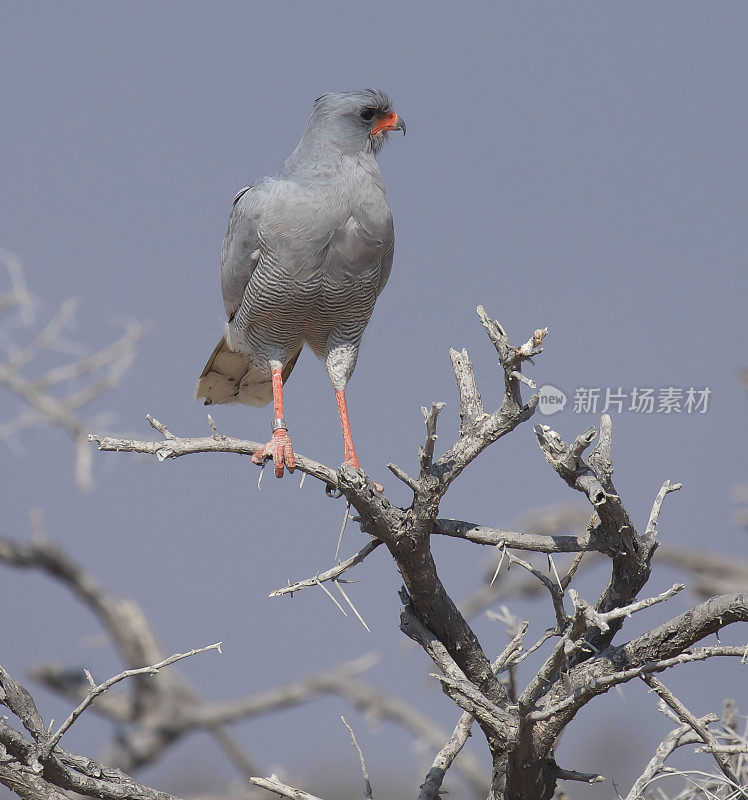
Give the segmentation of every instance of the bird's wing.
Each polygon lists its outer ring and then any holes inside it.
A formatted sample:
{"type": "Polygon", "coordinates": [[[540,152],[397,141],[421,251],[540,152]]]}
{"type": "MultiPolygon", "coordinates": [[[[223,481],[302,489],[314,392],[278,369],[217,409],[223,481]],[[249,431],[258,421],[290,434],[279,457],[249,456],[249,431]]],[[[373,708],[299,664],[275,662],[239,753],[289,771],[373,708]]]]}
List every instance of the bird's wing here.
{"type": "Polygon", "coordinates": [[[393,261],[394,247],[394,237],[389,248],[383,257],[380,268],[379,282],[377,292],[377,296],[383,291],[390,275],[393,261]]]}
{"type": "Polygon", "coordinates": [[[260,181],[241,190],[235,197],[221,253],[221,281],[223,297],[227,316],[231,319],[241,303],[246,286],[258,261],[259,247],[259,232],[262,216],[269,199],[269,191],[265,181],[260,181]]]}
{"type": "Polygon", "coordinates": [[[351,277],[374,268],[379,269],[379,280],[377,294],[384,288],[390,273],[393,259],[394,241],[392,219],[388,206],[378,208],[374,214],[367,208],[357,209],[333,234],[325,257],[325,269],[333,280],[344,281],[351,277]]]}

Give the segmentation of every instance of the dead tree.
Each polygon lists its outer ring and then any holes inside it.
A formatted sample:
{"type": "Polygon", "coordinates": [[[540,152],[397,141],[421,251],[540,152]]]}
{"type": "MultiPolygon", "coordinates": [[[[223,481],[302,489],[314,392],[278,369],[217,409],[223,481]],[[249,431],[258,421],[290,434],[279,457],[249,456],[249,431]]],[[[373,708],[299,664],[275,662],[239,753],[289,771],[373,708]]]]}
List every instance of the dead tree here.
{"type": "MultiPolygon", "coordinates": [[[[531,418],[537,404],[537,394],[523,402],[521,386],[536,387],[522,372],[522,365],[541,352],[545,330],[538,330],[520,347],[513,346],[503,328],[479,307],[478,315],[495,349],[504,375],[504,396],[498,409],[486,412],[467,351],[450,353],[460,397],[460,431],[455,443],[439,458],[435,454],[437,419],[443,403],[423,409],[427,436],[419,452],[420,473],[414,477],[392,463],[387,466],[414,494],[409,507],[394,506],[362,471],[342,468],[338,471],[298,455],[298,469],[322,481],[328,493],[343,497],[357,513],[356,520],[372,540],[356,555],[311,578],[277,590],[276,596],[337,579],[382,544],[388,549],[404,581],[400,627],[405,634],[420,644],[436,665],[443,689],[467,715],[459,722],[454,735],[434,763],[419,794],[420,800],[436,798],[445,772],[466,739],[466,730],[474,719],[483,732],[493,759],[489,798],[513,800],[544,800],[552,796],[559,780],[599,780],[556,765],[553,752],[558,738],[582,707],[612,687],[634,679],[646,682],[673,710],[680,720],[693,728],[695,719],[656,677],[661,672],[687,662],[722,656],[743,657],[744,648],[724,646],[697,647],[699,642],[726,625],[748,620],[748,603],[743,592],[719,595],[627,642],[615,645],[614,638],[629,615],[667,599],[683,588],[681,584],[654,598],[636,600],[647,583],[657,543],[657,523],[664,498],[681,486],[666,481],[656,496],[649,519],[639,533],[612,481],[611,418],[603,416],[599,436],[593,427],[568,444],[548,426],[536,426],[535,434],[549,464],[571,488],[581,493],[591,505],[591,516],[584,535],[548,537],[491,528],[470,522],[439,519],[439,504],[452,483],[483,450],[531,418]],[[556,623],[549,638],[556,640],[542,667],[515,699],[510,697],[499,675],[521,660],[523,629],[492,664],[469,624],[441,583],[431,549],[432,535],[446,535],[500,548],[503,560],[529,570],[549,592],[556,623]],[[586,602],[569,587],[582,556],[593,551],[611,561],[611,579],[593,605],[586,602]],[[574,553],[578,554],[563,577],[553,570],[551,578],[511,551],[533,551],[547,554],[574,553]]],[[[162,460],[200,452],[227,452],[251,455],[262,445],[213,433],[204,437],[177,437],[157,420],[148,418],[164,439],[144,442],[93,436],[100,450],[148,453],[162,460]]],[[[738,788],[741,779],[704,724],[699,733],[729,783],[738,788]]]]}
{"type": "MultiPolygon", "coordinates": [[[[297,454],[297,469],[320,480],[329,495],[342,498],[357,512],[354,518],[371,540],[357,554],[305,580],[275,590],[274,597],[332,583],[355,611],[339,580],[379,546],[387,548],[403,580],[400,629],[423,648],[439,670],[433,676],[463,712],[451,736],[444,741],[418,793],[419,800],[438,798],[445,774],[464,746],[474,721],[480,727],[492,756],[492,768],[484,786],[489,800],[547,800],[558,790],[560,781],[598,782],[603,775],[580,773],[555,761],[554,752],[560,735],[584,706],[613,687],[636,679],[646,683],[679,725],[659,748],[626,799],[635,800],[666,770],[666,757],[680,746],[695,742],[714,759],[722,777],[709,776],[712,797],[747,797],[746,740],[727,719],[719,732],[711,728],[716,717],[697,718],[661,681],[660,674],[677,666],[716,657],[745,658],[745,648],[725,645],[703,646],[699,642],[728,625],[748,621],[748,600],[740,590],[716,596],[628,641],[615,642],[627,617],[667,600],[685,587],[681,583],[656,596],[638,600],[651,573],[660,512],[665,496],[681,487],[666,480],[657,494],[648,521],[636,527],[612,481],[611,418],[602,416],[599,434],[593,427],[568,444],[548,426],[537,426],[534,433],[547,461],[569,487],[581,493],[592,508],[584,534],[544,536],[510,531],[438,516],[441,500],[462,471],[488,447],[533,417],[538,395],[522,400],[521,386],[536,387],[522,372],[523,364],[541,353],[546,330],[538,330],[520,347],[513,346],[503,328],[479,307],[479,317],[495,349],[504,378],[504,394],[498,409],[485,411],[467,351],[450,351],[460,398],[460,435],[442,455],[436,455],[437,421],[443,403],[423,409],[427,436],[419,451],[419,474],[412,477],[393,463],[387,466],[413,493],[408,507],[395,506],[362,470],[334,469],[297,454]],[[520,568],[549,595],[555,624],[538,642],[524,648],[527,623],[519,624],[509,645],[492,661],[440,580],[430,545],[435,534],[499,548],[498,572],[504,565],[520,568]],[[610,580],[593,603],[586,602],[570,585],[582,563],[593,555],[610,560],[610,580]],[[545,663],[520,687],[518,665],[531,653],[546,647],[545,663]],[[547,554],[547,573],[519,555],[521,551],[547,554]],[[573,553],[569,566],[558,571],[552,556],[573,553]]],[[[0,671],[0,699],[19,719],[26,733],[0,723],[0,780],[24,797],[56,798],[61,788],[111,800],[128,797],[150,800],[166,796],[136,783],[125,774],[59,749],[60,729],[53,733],[44,725],[26,689],[0,671]]],[[[151,454],[161,461],[195,453],[214,452],[253,455],[262,444],[220,435],[212,421],[209,436],[177,437],[163,423],[148,417],[162,439],[147,442],[92,435],[100,450],[151,454]]],[[[70,691],[84,706],[99,697],[100,709],[113,714],[117,704],[106,700],[106,687],[77,685],[70,691]]],[[[314,798],[276,779],[248,776],[251,783],[287,797],[314,798]]],[[[141,654],[130,661],[129,676],[139,680],[144,670],[160,670],[168,659],[155,662],[141,654]]],[[[361,757],[368,794],[371,786],[361,757]]]]}

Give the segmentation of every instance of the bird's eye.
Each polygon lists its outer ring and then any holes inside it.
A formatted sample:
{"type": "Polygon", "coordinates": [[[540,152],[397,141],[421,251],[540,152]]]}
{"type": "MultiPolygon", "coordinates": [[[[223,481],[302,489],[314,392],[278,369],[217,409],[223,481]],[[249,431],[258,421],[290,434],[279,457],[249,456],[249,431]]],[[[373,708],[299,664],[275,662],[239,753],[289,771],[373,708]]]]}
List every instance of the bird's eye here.
{"type": "Polygon", "coordinates": [[[365,108],[360,114],[361,119],[365,121],[371,121],[375,113],[374,109],[370,108],[365,108]]]}

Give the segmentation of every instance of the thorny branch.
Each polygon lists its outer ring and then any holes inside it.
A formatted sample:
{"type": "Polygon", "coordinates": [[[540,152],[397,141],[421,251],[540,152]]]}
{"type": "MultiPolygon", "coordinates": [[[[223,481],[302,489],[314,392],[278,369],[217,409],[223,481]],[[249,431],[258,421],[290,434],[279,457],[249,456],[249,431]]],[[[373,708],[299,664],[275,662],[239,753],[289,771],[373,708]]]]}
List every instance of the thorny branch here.
{"type": "Polygon", "coordinates": [[[54,734],[49,737],[43,748],[43,753],[51,753],[63,735],[75,722],[86,709],[92,704],[94,700],[116,684],[123,680],[143,675],[155,675],[162,669],[184,659],[209,650],[217,650],[221,653],[221,642],[185,652],[175,654],[155,664],[139,668],[125,670],[110,678],[98,685],[94,684],[89,672],[85,673],[91,685],[91,689],[79,704],[70,714],[54,734]]]}
{"type": "MultiPolygon", "coordinates": [[[[487,411],[467,351],[450,351],[459,397],[460,427],[457,438],[440,457],[436,451],[437,423],[442,403],[424,409],[426,439],[419,451],[419,473],[416,479],[396,465],[389,465],[393,474],[413,491],[409,507],[395,506],[362,471],[345,467],[335,470],[297,454],[298,469],[321,480],[332,497],[342,497],[356,512],[360,528],[372,538],[357,554],[308,579],[274,591],[273,597],[333,581],[361,562],[382,543],[388,549],[403,579],[401,629],[424,649],[441,671],[437,677],[446,693],[465,711],[447,744],[443,744],[421,789],[420,800],[436,800],[446,772],[465,742],[473,717],[482,729],[493,759],[488,800],[550,800],[559,780],[596,781],[603,777],[557,766],[553,750],[563,730],[586,704],[612,687],[637,678],[653,682],[655,674],[675,666],[709,658],[742,656],[744,648],[727,646],[695,647],[707,636],[732,623],[748,621],[745,594],[734,592],[715,597],[623,644],[612,644],[627,617],[667,600],[682,588],[680,584],[654,598],[637,600],[650,575],[660,512],[665,496],[681,486],[665,482],[640,535],[612,481],[612,422],[606,414],[602,417],[599,434],[593,427],[568,444],[548,426],[535,426],[535,435],[547,461],[565,482],[589,501],[591,517],[584,534],[543,536],[534,532],[518,533],[467,522],[439,518],[439,504],[455,479],[488,447],[533,416],[539,396],[522,399],[522,386],[536,387],[522,372],[523,365],[541,353],[547,329],[537,329],[524,345],[513,347],[503,327],[479,307],[478,316],[496,352],[504,378],[504,393],[497,408],[487,411]],[[550,592],[556,617],[556,626],[523,654],[520,635],[499,668],[490,663],[465,614],[460,612],[440,580],[431,549],[433,533],[499,547],[507,564],[521,564],[531,579],[550,592]],[[583,553],[611,559],[610,580],[594,604],[586,603],[569,587],[580,566],[583,553]],[[551,638],[558,638],[542,666],[513,700],[517,665],[551,638]],[[549,575],[510,551],[514,549],[548,554],[549,575]],[[577,553],[575,558],[558,568],[552,558],[554,553],[577,553]],[[508,668],[513,680],[511,695],[497,673],[508,668]],[[564,606],[567,594],[574,610],[570,615],[564,606]]],[[[152,417],[147,418],[162,440],[138,441],[93,435],[100,450],[151,454],[161,461],[202,451],[253,455],[261,444],[222,436],[210,420],[210,436],[180,438],[152,417]]],[[[251,777],[252,782],[288,797],[311,797],[276,780],[251,777]]],[[[698,740],[724,762],[734,754],[721,751],[714,739],[702,736],[698,740]]],[[[698,720],[687,718],[690,728],[698,732],[698,720]]]]}
{"type": "MultiPolygon", "coordinates": [[[[150,674],[152,667],[137,668],[138,664],[164,660],[155,635],[141,610],[133,602],[113,598],[85,571],[40,533],[35,541],[22,544],[0,537],[0,562],[17,568],[38,569],[63,582],[98,616],[125,663],[136,666],[116,676],[117,680],[134,675],[132,696],[105,690],[92,696],[92,688],[84,673],[46,664],[32,671],[32,676],[47,687],[78,705],[75,716],[91,703],[96,712],[113,721],[131,723],[130,733],[103,757],[105,761],[129,772],[152,762],[192,731],[207,730],[243,775],[249,777],[258,771],[257,767],[242,751],[224,726],[303,703],[323,695],[338,695],[370,717],[389,721],[400,726],[430,747],[437,749],[447,734],[433,721],[403,700],[373,687],[357,677],[377,663],[377,657],[368,655],[318,675],[310,675],[294,683],[226,701],[205,702],[174,670],[143,681],[136,673],[150,674]]],[[[484,789],[482,771],[472,756],[465,756],[457,766],[471,785],[484,789]]]]}
{"type": "MultiPolygon", "coordinates": [[[[733,768],[728,757],[719,750],[719,743],[709,730],[707,725],[703,723],[657,678],[651,674],[643,674],[642,679],[653,691],[657,693],[664,703],[670,707],[681,720],[689,726],[708,747],[718,765],[729,781],[740,788],[740,779],[733,768]]],[[[744,797],[748,797],[748,786],[743,793],[744,797]]]]}
{"type": "Polygon", "coordinates": [[[0,700],[19,720],[31,738],[31,742],[4,720],[0,720],[0,782],[15,791],[23,790],[22,798],[39,794],[43,797],[58,796],[57,788],[109,800],[168,800],[169,795],[139,784],[127,775],[89,759],[71,754],[56,746],[61,732],[53,735],[48,732],[31,696],[25,688],[0,667],[0,700]],[[53,788],[48,794],[37,782],[41,778],[53,788]]]}
{"type": "Polygon", "coordinates": [[[147,333],[147,326],[130,320],[125,323],[123,334],[111,344],[95,352],[89,352],[79,344],[65,341],[63,335],[73,322],[77,303],[71,300],[64,302],[47,324],[34,335],[34,314],[39,302],[27,289],[20,260],[0,247],[0,263],[7,269],[11,287],[0,299],[0,317],[7,315],[0,333],[0,344],[5,352],[5,360],[0,362],[0,386],[22,401],[23,409],[17,416],[0,424],[0,439],[17,448],[21,441],[21,435],[29,428],[47,424],[59,427],[72,438],[76,449],[76,480],[81,488],[88,489],[92,487],[91,452],[88,443],[88,431],[102,417],[86,418],[79,414],[102,394],[118,386],[134,358],[138,341],[147,333]],[[54,353],[63,363],[40,373],[35,367],[48,353],[54,353]],[[16,311],[15,318],[9,319],[11,311],[16,311]],[[15,336],[11,336],[12,327],[17,329],[15,336]]]}
{"type": "Polygon", "coordinates": [[[624,800],[639,800],[651,793],[653,784],[666,778],[683,777],[687,787],[675,796],[675,800],[688,800],[705,797],[720,800],[736,800],[744,795],[748,781],[748,722],[744,725],[742,733],[737,730],[738,712],[732,701],[727,700],[724,705],[721,721],[714,713],[697,719],[684,705],[679,713],[673,713],[665,702],[661,702],[660,711],[677,723],[682,723],[684,715],[687,719],[665,737],[624,800]],[[715,741],[725,742],[695,748],[695,753],[716,751],[731,756],[729,767],[734,773],[731,779],[721,774],[692,770],[678,770],[666,765],[667,759],[678,749],[687,745],[701,745],[705,735],[715,741]],[[719,729],[714,731],[709,727],[719,721],[719,729]]]}

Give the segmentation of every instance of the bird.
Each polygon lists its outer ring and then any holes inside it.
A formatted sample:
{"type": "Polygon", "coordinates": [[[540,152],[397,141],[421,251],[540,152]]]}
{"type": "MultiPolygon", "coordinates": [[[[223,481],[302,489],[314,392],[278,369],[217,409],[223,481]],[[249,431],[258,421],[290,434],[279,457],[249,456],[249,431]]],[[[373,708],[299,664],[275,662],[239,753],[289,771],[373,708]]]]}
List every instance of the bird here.
{"type": "Polygon", "coordinates": [[[252,456],[253,463],[262,464],[272,459],[276,477],[295,470],[296,460],[284,413],[283,388],[305,344],[323,361],[335,394],[344,448],[343,464],[359,470],[360,464],[354,445],[345,391],[356,364],[360,343],[378,297],[388,281],[393,262],[394,232],[392,215],[376,156],[392,130],[406,132],[406,126],[383,91],[371,89],[328,93],[316,99],[302,139],[275,176],[262,178],[242,189],[234,199],[221,252],[221,285],[227,320],[224,333],[198,380],[194,395],[207,405],[237,403],[252,406],[274,405],[271,439],[252,456]]]}

